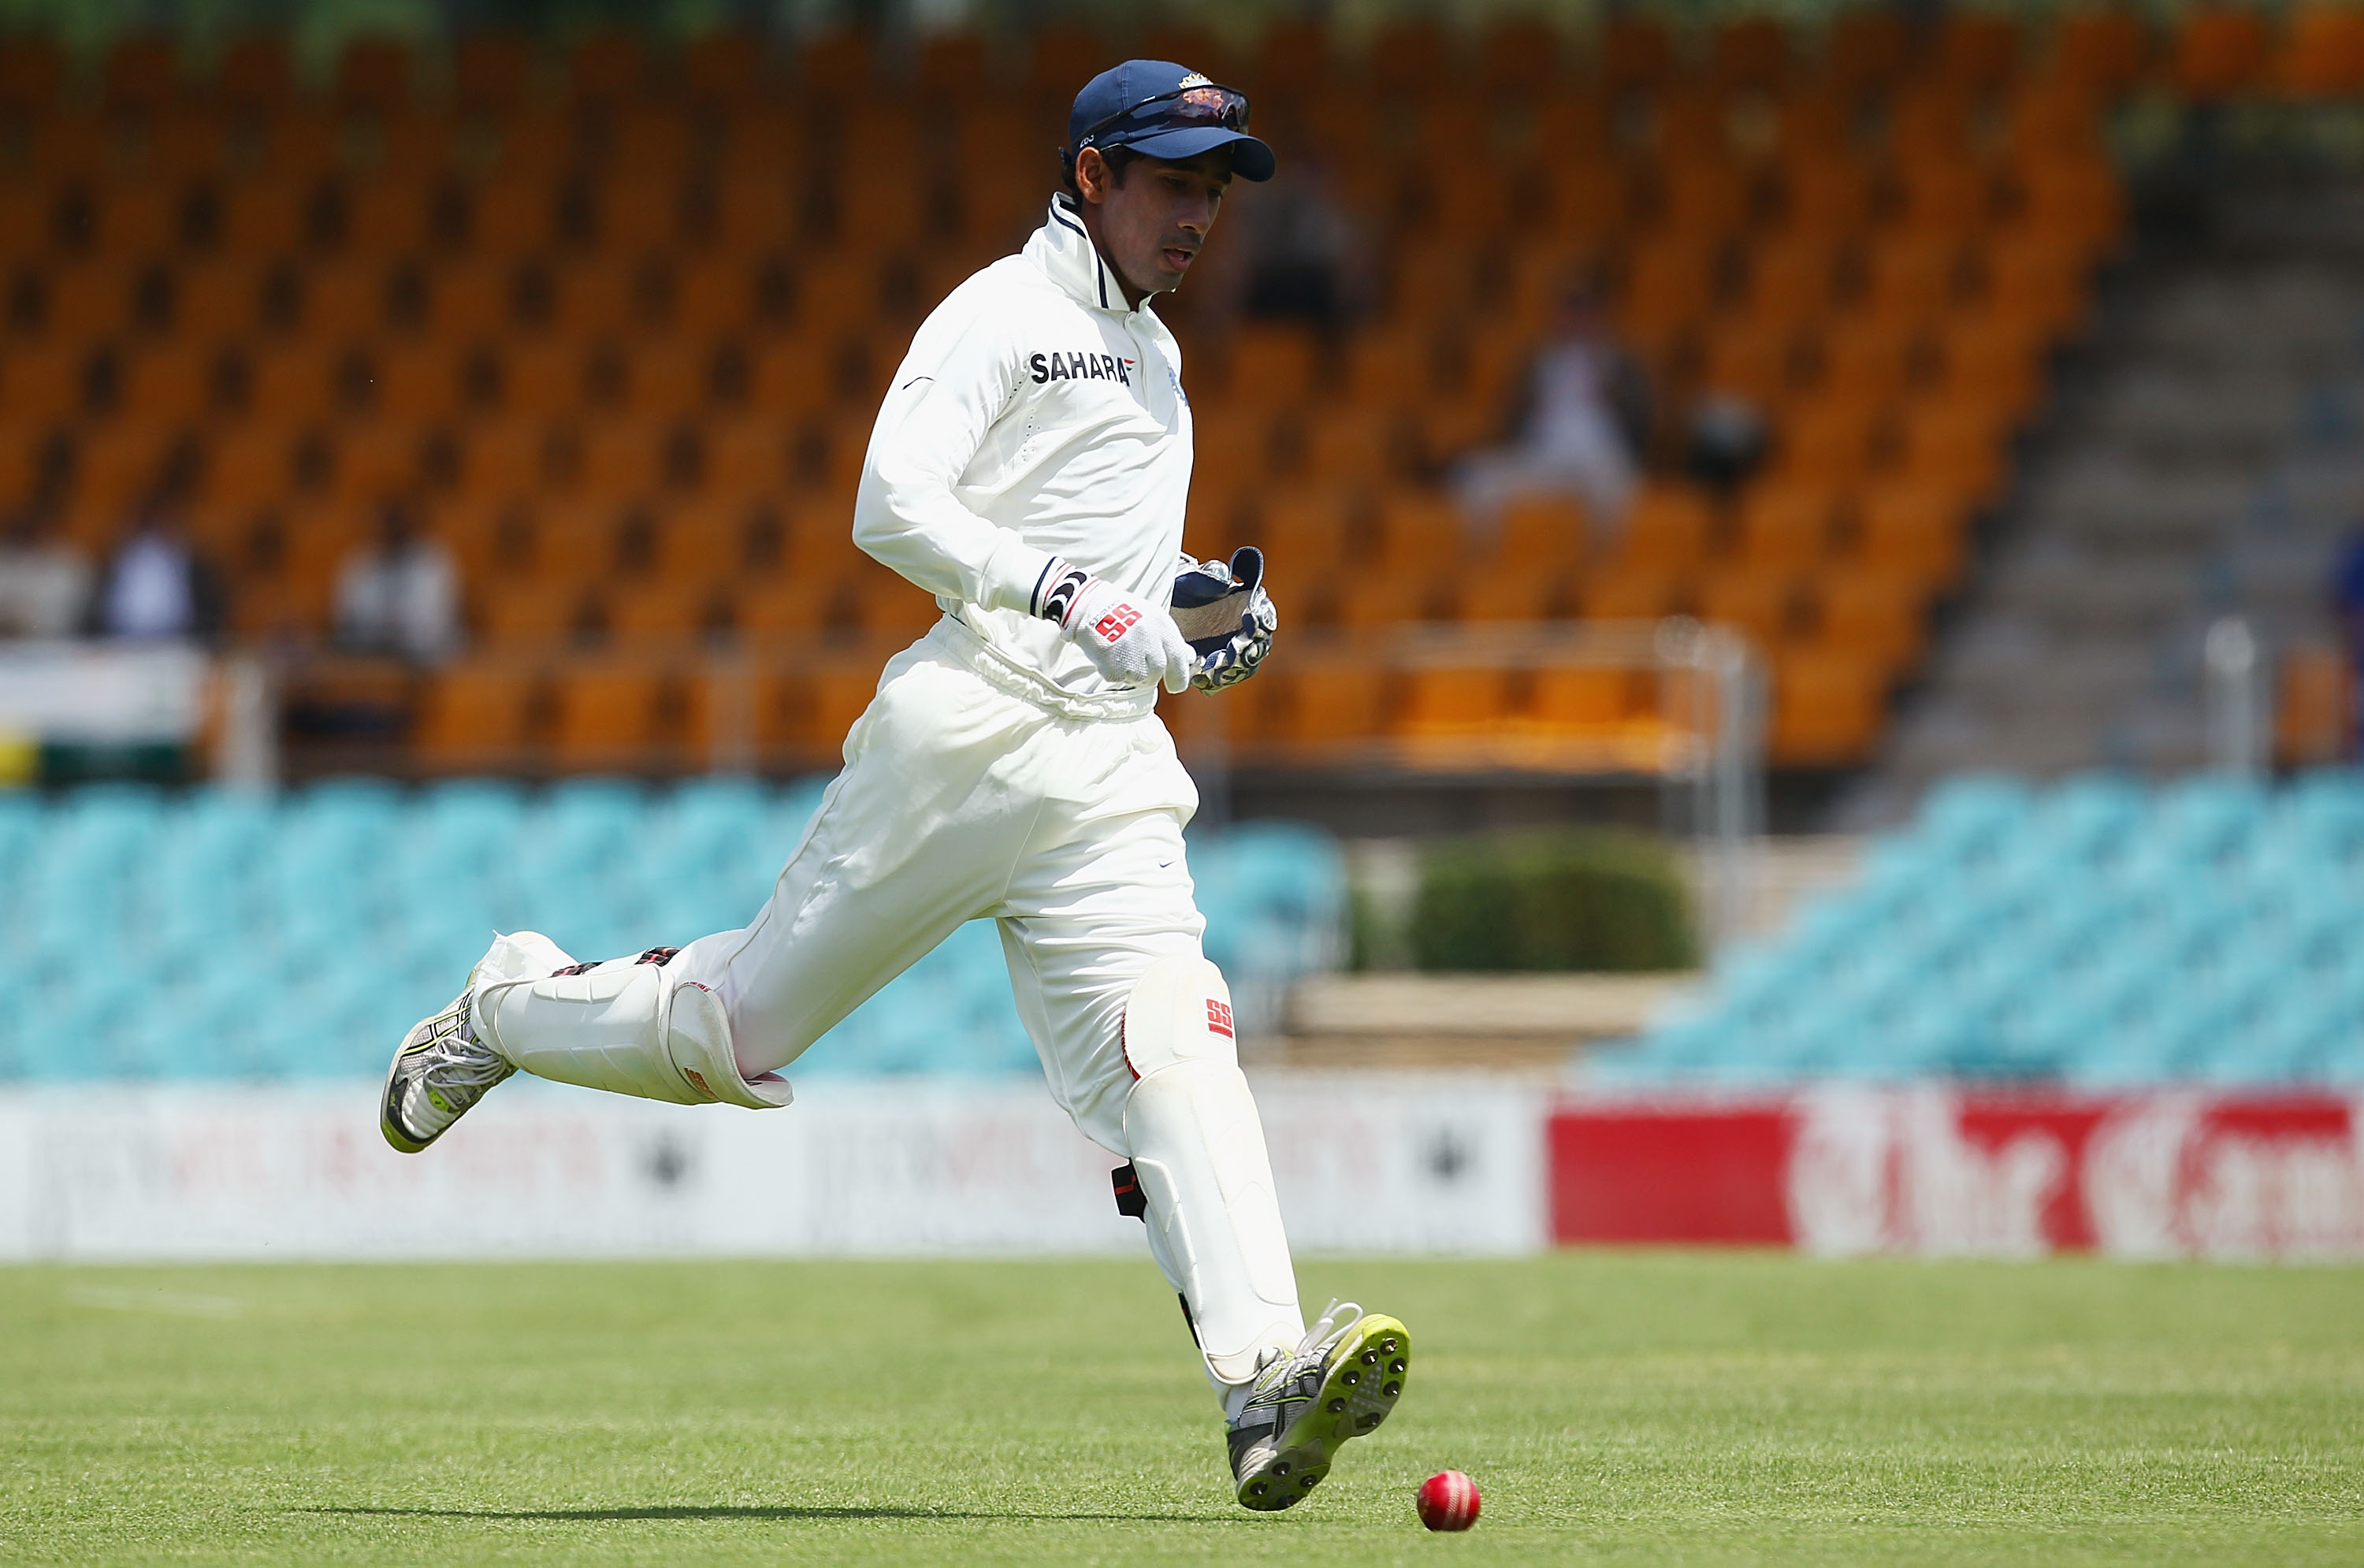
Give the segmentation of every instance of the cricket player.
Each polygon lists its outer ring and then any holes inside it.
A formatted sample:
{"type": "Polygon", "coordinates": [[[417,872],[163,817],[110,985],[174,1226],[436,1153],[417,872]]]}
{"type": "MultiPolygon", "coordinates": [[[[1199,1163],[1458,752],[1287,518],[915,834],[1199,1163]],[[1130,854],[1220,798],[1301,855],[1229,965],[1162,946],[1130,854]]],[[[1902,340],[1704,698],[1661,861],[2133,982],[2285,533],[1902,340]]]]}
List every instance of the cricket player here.
{"type": "Polygon", "coordinates": [[[1224,976],[1203,957],[1183,833],[1198,795],[1153,707],[1159,690],[1217,689],[1253,673],[1277,628],[1256,551],[1202,564],[1180,554],[1193,433],[1176,342],[1149,302],[1181,281],[1205,243],[1231,180],[1268,180],[1275,154],[1249,133],[1246,97],[1174,63],[1132,60],[1093,79],[1074,102],[1060,190],[1030,242],[959,285],[921,325],[878,414],[855,503],[856,544],[936,597],[943,618],[886,666],[875,699],[844,740],[844,765],[752,924],[672,949],[582,963],[535,932],[498,937],[451,1006],[416,1025],[393,1058],[381,1127],[396,1150],[422,1151],[512,1072],[658,1100],[775,1108],[792,1098],[780,1070],[888,981],[972,917],[998,920],[1020,1016],[1038,1049],[1051,1092],[1088,1138],[1129,1162],[1115,1173],[1119,1207],[1145,1220],[1152,1256],[1180,1297],[1206,1371],[1222,1400],[1238,1500],[1254,1510],[1288,1508],[1320,1482],[1341,1442],[1377,1428],[1401,1394],[1411,1345],[1401,1322],[1335,1302],[1309,1329],[1303,1320],[1258,1112],[1238,1062],[1224,976]]]}

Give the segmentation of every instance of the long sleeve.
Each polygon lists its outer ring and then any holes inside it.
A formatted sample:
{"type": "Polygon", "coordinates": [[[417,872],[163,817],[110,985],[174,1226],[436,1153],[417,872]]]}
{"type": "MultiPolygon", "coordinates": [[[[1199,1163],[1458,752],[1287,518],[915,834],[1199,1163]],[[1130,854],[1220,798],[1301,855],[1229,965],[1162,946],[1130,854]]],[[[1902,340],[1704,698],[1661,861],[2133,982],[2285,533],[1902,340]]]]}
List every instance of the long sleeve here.
{"type": "Polygon", "coordinates": [[[990,608],[1027,613],[1051,556],[964,505],[955,491],[997,418],[1009,407],[1023,372],[1012,323],[977,313],[941,348],[923,331],[886,397],[870,442],[854,506],[853,539],[864,551],[930,593],[990,608]]]}

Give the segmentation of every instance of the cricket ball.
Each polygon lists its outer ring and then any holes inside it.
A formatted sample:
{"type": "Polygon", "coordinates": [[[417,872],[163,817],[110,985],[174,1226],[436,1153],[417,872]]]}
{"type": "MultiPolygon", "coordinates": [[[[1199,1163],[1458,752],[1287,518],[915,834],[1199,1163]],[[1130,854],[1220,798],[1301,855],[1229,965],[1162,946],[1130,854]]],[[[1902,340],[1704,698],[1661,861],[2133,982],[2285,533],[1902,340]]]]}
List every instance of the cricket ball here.
{"type": "Polygon", "coordinates": [[[1422,1524],[1432,1531],[1456,1531],[1468,1529],[1478,1518],[1481,1504],[1478,1491],[1471,1478],[1455,1469],[1434,1473],[1421,1485],[1417,1494],[1417,1507],[1422,1524]]]}

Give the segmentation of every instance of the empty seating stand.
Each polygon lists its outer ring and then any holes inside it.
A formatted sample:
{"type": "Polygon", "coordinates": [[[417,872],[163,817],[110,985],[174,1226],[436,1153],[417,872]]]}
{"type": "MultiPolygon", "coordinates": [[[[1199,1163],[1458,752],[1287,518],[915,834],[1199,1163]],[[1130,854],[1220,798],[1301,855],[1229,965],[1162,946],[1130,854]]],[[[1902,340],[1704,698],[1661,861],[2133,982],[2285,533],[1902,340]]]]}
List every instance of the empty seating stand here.
{"type": "MultiPolygon", "coordinates": [[[[934,613],[918,589],[879,579],[847,543],[848,509],[875,403],[919,317],[965,273],[1015,247],[1040,218],[1071,93],[1115,48],[1054,28],[1024,40],[933,36],[904,61],[852,29],[786,46],[727,33],[673,49],[603,33],[555,52],[502,34],[463,35],[434,70],[386,39],[352,43],[320,92],[297,86],[282,44],[247,39],[200,73],[152,38],[120,45],[85,83],[41,42],[0,46],[0,507],[50,507],[95,548],[151,495],[170,494],[232,579],[242,632],[320,637],[334,563],[386,497],[417,504],[463,562],[477,646],[541,645],[552,656],[558,752],[585,766],[622,754],[574,724],[569,659],[595,681],[625,644],[910,634],[934,613]],[[662,540],[631,570],[552,565],[608,562],[625,526],[662,540]],[[767,538],[750,551],[730,520],[761,514],[767,538]],[[519,556],[504,539],[539,529],[553,548],[519,556]]],[[[1206,553],[1263,541],[1297,630],[1421,619],[1702,615],[1740,626],[1777,665],[1776,761],[1843,763],[1865,753],[1887,688],[1919,655],[1918,617],[1962,570],[1966,520],[2008,480],[2007,439],[2040,398],[2046,350],[2080,320],[2088,272],[2118,232],[2120,197],[2096,129],[2107,103],[2153,69],[2148,35],[2114,14],[2068,17],[2047,44],[1996,17],[1962,13],[1917,43],[1876,18],[1842,17],[1820,39],[1754,17],[1680,38],[1639,17],[1583,40],[1521,18],[1468,37],[1406,20],[1352,50],[1316,26],[1284,22],[1236,56],[1195,32],[1161,40],[1251,91],[1285,161],[1318,142],[1384,250],[1375,308],[1342,343],[1268,323],[1218,333],[1190,289],[1169,300],[1203,428],[1188,542],[1206,553]],[[1500,438],[1498,417],[1567,278],[1599,277],[1667,414],[1652,457],[1668,467],[1673,417],[1707,392],[1750,398],[1772,422],[1774,461],[1749,492],[1721,499],[1654,479],[1620,541],[1565,506],[1517,513],[1492,540],[1466,539],[1436,485],[1459,452],[1500,438]],[[1377,113],[1416,118],[1425,159],[1387,151],[1377,113]]],[[[2195,95],[2325,76],[2303,39],[2347,34],[2311,14],[2293,22],[2287,58],[2262,34],[2194,18],[2158,67],[2195,95]]],[[[460,666],[421,721],[421,759],[456,762],[502,744],[479,670],[460,666]]],[[[676,710],[648,744],[694,748],[700,716],[676,710]]],[[[1276,739],[1336,716],[1281,703],[1276,739]]]]}
{"type": "Polygon", "coordinates": [[[1875,1081],[1947,1075],[1974,1080],[2061,1083],[2098,1090],[2176,1082],[2217,1085],[2364,1084],[2364,906],[2357,872],[2364,863],[2364,783],[2343,770],[2303,776],[2278,791],[2206,775],[2157,789],[2107,773],[2080,774],[2040,792],[2007,776],[1958,776],[1934,790],[1913,825],[1874,840],[1853,885],[1808,903],[1780,939],[1723,954],[1703,996],[1598,1064],[1603,1082],[1748,1086],[1821,1079],[1875,1081]]]}

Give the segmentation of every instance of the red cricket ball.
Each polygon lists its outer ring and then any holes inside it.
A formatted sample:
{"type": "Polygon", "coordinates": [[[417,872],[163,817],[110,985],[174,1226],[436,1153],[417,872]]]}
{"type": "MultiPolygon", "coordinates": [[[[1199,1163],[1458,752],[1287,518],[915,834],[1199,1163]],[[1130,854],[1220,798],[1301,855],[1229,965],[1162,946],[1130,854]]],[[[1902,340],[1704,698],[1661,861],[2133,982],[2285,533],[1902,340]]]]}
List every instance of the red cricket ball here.
{"type": "Polygon", "coordinates": [[[1455,1531],[1467,1529],[1477,1520],[1482,1506],[1478,1489],[1470,1477],[1455,1469],[1437,1473],[1423,1482],[1417,1492],[1417,1507],[1422,1524],[1433,1531],[1455,1531]]]}

